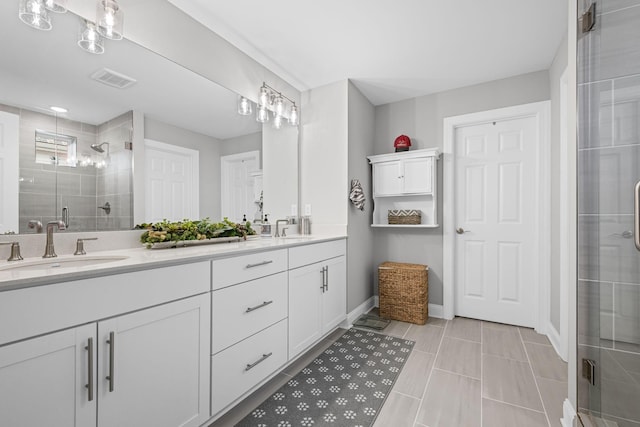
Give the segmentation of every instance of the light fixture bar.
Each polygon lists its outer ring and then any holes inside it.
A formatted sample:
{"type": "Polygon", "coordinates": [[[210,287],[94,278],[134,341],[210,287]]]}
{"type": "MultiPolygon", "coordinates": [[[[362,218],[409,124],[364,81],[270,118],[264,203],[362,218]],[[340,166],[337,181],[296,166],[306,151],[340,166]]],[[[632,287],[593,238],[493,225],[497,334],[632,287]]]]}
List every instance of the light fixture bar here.
{"type": "Polygon", "coordinates": [[[296,102],[290,98],[285,95],[281,92],[275,89],[264,82],[263,83],[262,88],[264,88],[268,89],[275,94],[276,94],[282,97],[287,100],[293,105],[295,106],[296,104],[296,102]]]}

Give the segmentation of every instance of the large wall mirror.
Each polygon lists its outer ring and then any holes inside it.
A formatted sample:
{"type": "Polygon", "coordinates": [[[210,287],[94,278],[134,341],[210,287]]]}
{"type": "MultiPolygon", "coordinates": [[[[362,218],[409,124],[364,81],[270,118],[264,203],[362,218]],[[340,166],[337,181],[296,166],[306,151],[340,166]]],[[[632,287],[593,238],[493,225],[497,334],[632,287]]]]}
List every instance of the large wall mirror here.
{"type": "Polygon", "coordinates": [[[297,202],[298,186],[298,130],[294,128],[280,132],[270,128],[265,132],[253,116],[242,116],[237,113],[237,94],[161,56],[127,40],[107,41],[102,55],[89,54],[77,47],[77,38],[82,19],[70,12],[52,15],[53,30],[40,32],[22,23],[17,16],[18,1],[2,1],[0,5],[0,55],[0,130],[12,125],[8,118],[17,117],[17,150],[12,154],[0,150],[0,182],[4,205],[8,205],[14,187],[19,189],[14,218],[0,218],[0,233],[11,231],[30,234],[29,220],[45,222],[67,215],[70,231],[98,231],[131,229],[136,223],[168,219],[207,217],[217,221],[226,216],[238,222],[245,215],[250,221],[264,212],[280,218],[290,214],[297,202]],[[68,112],[53,112],[50,107],[64,107],[68,112]]]}

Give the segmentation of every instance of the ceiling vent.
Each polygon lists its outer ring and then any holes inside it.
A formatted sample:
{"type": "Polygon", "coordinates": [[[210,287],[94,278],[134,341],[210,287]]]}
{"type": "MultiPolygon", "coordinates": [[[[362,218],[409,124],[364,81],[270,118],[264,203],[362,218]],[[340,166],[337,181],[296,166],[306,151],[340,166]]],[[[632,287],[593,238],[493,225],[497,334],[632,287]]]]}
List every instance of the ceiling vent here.
{"type": "Polygon", "coordinates": [[[91,78],[106,85],[122,89],[126,88],[136,83],[136,80],[130,77],[125,75],[106,68],[97,71],[91,75],[91,78]]]}

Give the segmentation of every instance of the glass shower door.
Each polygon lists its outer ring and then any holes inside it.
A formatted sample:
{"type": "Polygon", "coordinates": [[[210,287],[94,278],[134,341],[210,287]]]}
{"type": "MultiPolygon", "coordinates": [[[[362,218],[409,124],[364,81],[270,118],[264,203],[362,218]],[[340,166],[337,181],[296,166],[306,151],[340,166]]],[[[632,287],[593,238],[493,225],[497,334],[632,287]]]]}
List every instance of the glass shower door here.
{"type": "Polygon", "coordinates": [[[584,425],[640,427],[640,254],[635,241],[639,233],[637,184],[640,179],[640,0],[579,0],[579,17],[595,3],[593,28],[583,28],[579,22],[578,49],[578,316],[578,409],[584,425]]]}

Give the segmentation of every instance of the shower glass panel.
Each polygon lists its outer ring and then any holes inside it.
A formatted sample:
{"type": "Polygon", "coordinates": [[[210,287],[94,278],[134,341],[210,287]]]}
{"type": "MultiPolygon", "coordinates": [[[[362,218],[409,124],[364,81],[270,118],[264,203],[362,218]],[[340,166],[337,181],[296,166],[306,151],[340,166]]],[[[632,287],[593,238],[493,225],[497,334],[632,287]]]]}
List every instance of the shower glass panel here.
{"type": "Polygon", "coordinates": [[[636,0],[579,0],[578,16],[582,16],[594,4],[595,23],[589,31],[579,23],[578,48],[578,341],[578,407],[583,426],[640,426],[640,252],[634,243],[639,232],[637,183],[640,179],[640,2],[636,0]]]}

